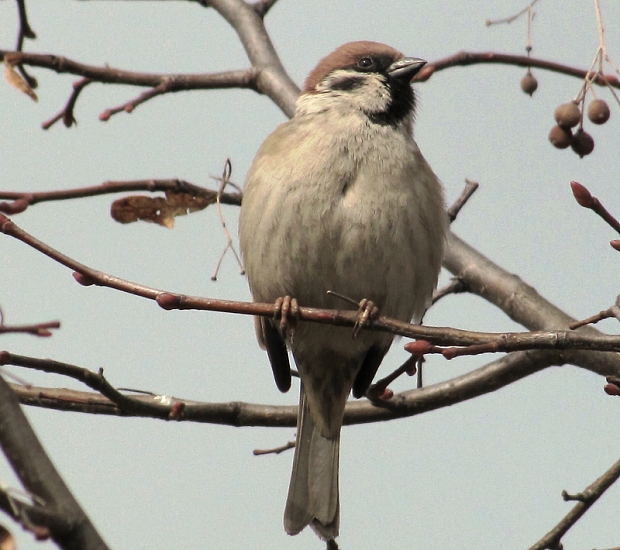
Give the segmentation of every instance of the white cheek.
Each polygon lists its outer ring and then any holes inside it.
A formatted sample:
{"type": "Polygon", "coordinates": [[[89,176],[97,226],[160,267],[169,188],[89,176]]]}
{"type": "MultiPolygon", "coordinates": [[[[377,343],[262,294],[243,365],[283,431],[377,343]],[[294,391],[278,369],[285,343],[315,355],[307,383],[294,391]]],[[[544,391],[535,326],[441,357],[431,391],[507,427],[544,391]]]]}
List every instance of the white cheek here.
{"type": "Polygon", "coordinates": [[[317,92],[303,94],[298,98],[296,106],[296,115],[310,114],[324,112],[330,110],[336,110],[342,112],[360,111],[365,112],[379,112],[387,109],[391,100],[390,93],[382,77],[377,75],[366,75],[362,85],[355,89],[346,91],[330,88],[330,79],[325,80],[317,86],[317,92]]]}

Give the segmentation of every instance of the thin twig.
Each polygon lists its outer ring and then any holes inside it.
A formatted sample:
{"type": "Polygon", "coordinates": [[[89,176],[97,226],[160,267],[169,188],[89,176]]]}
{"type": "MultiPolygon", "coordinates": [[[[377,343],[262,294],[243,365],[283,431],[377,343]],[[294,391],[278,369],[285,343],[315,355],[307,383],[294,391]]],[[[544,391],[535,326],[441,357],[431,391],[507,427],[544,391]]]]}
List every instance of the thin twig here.
{"type": "Polygon", "coordinates": [[[93,80],[88,78],[84,78],[73,83],[73,90],[64,108],[57,114],[46,122],[42,123],[42,129],[46,130],[48,129],[59,120],[62,119],[65,126],[70,127],[77,124],[74,114],[75,105],[80,94],[87,85],[93,82],[93,80]]]}
{"type": "Polygon", "coordinates": [[[620,234],[620,223],[613,215],[609,213],[598,199],[592,195],[586,187],[576,181],[572,181],[570,185],[574,196],[579,205],[592,210],[598,215],[616,231],[620,234]]]}
{"type": "Polygon", "coordinates": [[[142,93],[137,97],[120,105],[120,106],[107,109],[99,115],[99,120],[103,121],[107,121],[115,114],[120,113],[118,112],[132,113],[137,106],[153,98],[171,91],[169,81],[165,81],[160,84],[142,93]]]}
{"type": "Polygon", "coordinates": [[[456,200],[447,210],[447,214],[450,222],[454,221],[458,215],[460,211],[479,187],[479,183],[473,181],[465,178],[466,185],[460,195],[456,200]]]}
{"type": "Polygon", "coordinates": [[[275,4],[278,0],[260,0],[251,5],[256,12],[260,16],[258,17],[264,18],[269,11],[275,4]]]}
{"type": "Polygon", "coordinates": [[[393,392],[387,388],[391,383],[406,372],[409,376],[413,376],[416,372],[416,364],[419,358],[418,356],[413,355],[400,366],[387,376],[377,381],[368,388],[366,395],[370,400],[390,400],[393,396],[393,392]]]}
{"type": "MultiPolygon", "coordinates": [[[[12,200],[12,203],[0,202],[0,212],[8,214],[22,213],[28,206],[43,202],[72,199],[136,191],[147,191],[151,192],[164,191],[173,191],[207,198],[215,202],[217,197],[217,191],[203,187],[178,179],[151,179],[147,180],[113,181],[106,181],[99,185],[70,189],[40,192],[18,192],[0,191],[0,199],[12,200]]],[[[242,197],[241,193],[220,193],[220,200],[221,204],[240,205],[242,197]]]]}
{"type": "Polygon", "coordinates": [[[602,320],[613,317],[620,321],[620,296],[618,296],[615,304],[606,310],[601,311],[597,314],[583,320],[574,322],[568,325],[571,330],[579,328],[588,324],[593,324],[597,323],[602,320]]]}
{"type": "Polygon", "coordinates": [[[230,159],[226,159],[225,164],[220,181],[220,185],[217,192],[216,204],[219,220],[225,234],[227,243],[218,261],[214,272],[211,278],[212,281],[216,281],[220,266],[227,251],[231,250],[240,268],[241,274],[244,274],[244,269],[243,264],[235,248],[233,240],[231,235],[227,228],[226,222],[222,211],[220,199],[226,187],[229,183],[229,180],[232,173],[232,165],[230,159]]]}
{"type": "Polygon", "coordinates": [[[47,359],[39,359],[13,354],[6,351],[0,351],[0,365],[13,365],[66,376],[76,380],[97,391],[107,398],[119,408],[122,414],[156,414],[160,417],[168,417],[177,401],[169,399],[165,404],[160,395],[148,403],[121,393],[108,382],[103,375],[103,368],[97,373],[87,369],[66,363],[47,359]]]}
{"type": "Polygon", "coordinates": [[[281,446],[270,449],[256,449],[252,452],[255,456],[259,456],[269,454],[279,454],[285,451],[290,449],[295,448],[295,441],[288,441],[287,443],[281,446]]]}
{"type": "MultiPolygon", "coordinates": [[[[620,476],[620,459],[612,467],[582,492],[577,499],[574,495],[570,500],[577,500],[578,502],[572,509],[558,524],[533,546],[528,550],[541,550],[561,548],[560,544],[562,538],[568,531],[585,513],[614,483],[620,476]]],[[[567,500],[570,495],[563,491],[563,499],[567,500]]]]}
{"type": "Polygon", "coordinates": [[[7,333],[23,333],[43,337],[49,337],[53,335],[50,329],[57,329],[61,326],[59,321],[53,321],[49,322],[39,323],[27,325],[5,325],[4,323],[0,323],[0,334],[7,333]]]}
{"type": "MultiPolygon", "coordinates": [[[[412,416],[453,405],[497,390],[551,366],[559,366],[568,363],[582,364],[591,370],[602,367],[609,371],[616,370],[620,373],[620,362],[615,355],[606,354],[588,355],[592,360],[592,365],[588,364],[578,352],[558,352],[541,350],[509,354],[475,370],[440,383],[397,394],[387,401],[348,401],[345,411],[344,424],[348,425],[377,422],[412,416]]],[[[235,401],[224,403],[202,403],[186,399],[167,397],[165,403],[183,403],[185,407],[179,421],[237,426],[296,427],[297,406],[276,406],[235,401]]],[[[174,404],[167,410],[158,407],[144,408],[138,412],[128,412],[98,393],[56,388],[35,387],[27,388],[13,383],[12,387],[22,404],[58,410],[107,415],[155,418],[170,421],[174,404]]],[[[132,395],[131,399],[153,404],[162,405],[157,396],[146,395],[132,395]]]]}
{"type": "MultiPolygon", "coordinates": [[[[29,23],[26,10],[25,0],[17,0],[19,22],[19,26],[16,44],[16,51],[23,51],[24,38],[36,39],[36,35],[29,23]]],[[[31,88],[37,88],[38,84],[37,80],[26,71],[22,64],[20,64],[16,67],[31,88]]]]}
{"type": "Polygon", "coordinates": [[[450,283],[441,288],[436,290],[433,295],[432,301],[432,305],[433,305],[443,298],[451,294],[456,294],[463,293],[468,291],[468,287],[462,279],[456,277],[451,279],[450,283]]]}
{"type": "Polygon", "coordinates": [[[597,75],[589,71],[550,61],[529,57],[525,55],[518,55],[490,52],[460,52],[453,55],[427,64],[414,79],[414,82],[425,81],[434,73],[457,66],[468,66],[478,64],[499,64],[523,67],[537,68],[582,79],[590,75],[593,79],[593,83],[602,86],[610,86],[620,89],[620,79],[613,75],[605,75],[605,80],[601,75],[597,75]]]}
{"type": "Polygon", "coordinates": [[[524,14],[529,12],[537,1],[538,0],[533,0],[527,7],[521,10],[515,14],[511,16],[494,20],[486,20],[485,22],[486,26],[488,26],[505,23],[509,24],[516,20],[524,14]]]}

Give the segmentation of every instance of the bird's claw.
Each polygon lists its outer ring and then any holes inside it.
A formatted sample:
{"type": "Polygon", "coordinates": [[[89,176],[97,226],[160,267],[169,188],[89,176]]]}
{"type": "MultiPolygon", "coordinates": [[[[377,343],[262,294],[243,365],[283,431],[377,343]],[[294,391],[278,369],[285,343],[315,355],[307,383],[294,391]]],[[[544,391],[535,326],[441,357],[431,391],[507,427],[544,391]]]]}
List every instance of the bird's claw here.
{"type": "Polygon", "coordinates": [[[294,339],[295,328],[299,315],[299,308],[297,300],[288,296],[286,296],[277,298],[275,305],[274,319],[279,321],[278,327],[280,332],[285,339],[289,338],[292,343],[293,337],[294,339]]]}
{"type": "Polygon", "coordinates": [[[378,314],[379,311],[372,301],[367,299],[362,299],[359,303],[358,315],[357,320],[353,328],[353,338],[356,338],[361,329],[370,326],[378,314]]]}

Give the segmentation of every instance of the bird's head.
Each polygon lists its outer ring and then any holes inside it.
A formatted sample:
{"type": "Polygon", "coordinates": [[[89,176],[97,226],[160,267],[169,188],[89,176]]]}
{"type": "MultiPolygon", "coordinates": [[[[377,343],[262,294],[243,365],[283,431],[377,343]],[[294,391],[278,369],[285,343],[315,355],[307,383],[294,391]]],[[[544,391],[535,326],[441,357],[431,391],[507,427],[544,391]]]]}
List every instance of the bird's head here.
{"type": "Polygon", "coordinates": [[[387,45],[369,41],[360,41],[344,44],[319,62],[307,77],[304,88],[298,101],[296,115],[309,114],[335,110],[341,113],[352,111],[366,115],[372,122],[384,125],[398,126],[403,120],[409,120],[414,110],[414,95],[410,84],[411,80],[427,62],[417,58],[405,57],[402,53],[387,45]]]}

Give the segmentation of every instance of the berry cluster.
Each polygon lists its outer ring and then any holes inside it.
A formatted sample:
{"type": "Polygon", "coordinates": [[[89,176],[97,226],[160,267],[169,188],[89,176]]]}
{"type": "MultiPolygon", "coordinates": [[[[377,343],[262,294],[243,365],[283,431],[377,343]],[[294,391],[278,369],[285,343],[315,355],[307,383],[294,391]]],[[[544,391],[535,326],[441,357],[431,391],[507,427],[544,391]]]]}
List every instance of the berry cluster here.
{"type": "MultiPolygon", "coordinates": [[[[582,158],[592,152],[594,148],[594,141],[590,134],[583,130],[583,114],[582,110],[584,103],[583,99],[559,105],[555,110],[554,115],[557,124],[551,130],[549,134],[549,140],[556,148],[564,149],[569,147],[582,158]],[[578,126],[574,134],[572,129],[578,126]]],[[[603,99],[596,99],[590,102],[587,111],[587,118],[594,124],[604,124],[610,118],[610,108],[603,99]]]]}

